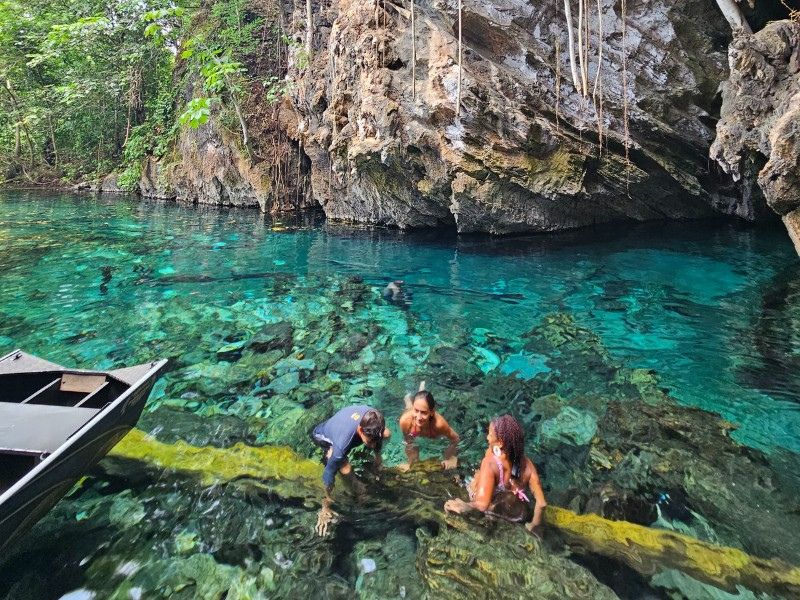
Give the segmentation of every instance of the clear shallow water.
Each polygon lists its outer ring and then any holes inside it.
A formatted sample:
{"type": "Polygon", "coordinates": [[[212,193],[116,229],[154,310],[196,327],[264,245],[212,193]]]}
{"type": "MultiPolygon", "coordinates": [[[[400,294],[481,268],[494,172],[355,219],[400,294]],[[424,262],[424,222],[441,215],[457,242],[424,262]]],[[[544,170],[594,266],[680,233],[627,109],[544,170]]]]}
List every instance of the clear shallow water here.
{"type": "MultiPolygon", "coordinates": [[[[527,347],[524,335],[554,312],[570,315],[579,326],[594,332],[617,364],[656,371],[660,386],[682,404],[716,412],[735,424],[734,439],[768,454],[800,453],[800,288],[797,256],[781,228],[742,228],[727,224],[660,224],[615,230],[501,240],[439,233],[404,234],[314,223],[269,223],[249,211],[215,210],[84,197],[0,194],[0,354],[18,347],[61,364],[106,369],[168,356],[172,369],[155,388],[142,424],[200,444],[227,445],[235,441],[287,444],[309,454],[308,442],[296,424],[313,408],[363,400],[382,407],[394,423],[401,410],[403,392],[413,390],[422,376],[446,399],[457,398],[459,387],[429,378],[436,347],[457,348],[465,368],[492,375],[546,376],[555,367],[527,347]],[[248,342],[267,325],[291,323],[288,346],[268,363],[246,351],[248,342]],[[414,296],[409,308],[402,309],[382,301],[379,290],[391,279],[403,279],[414,296]],[[289,360],[312,360],[312,365],[285,363],[289,360]]],[[[94,558],[64,570],[47,587],[53,598],[73,588],[100,589],[104,570],[94,558]]],[[[152,508],[137,489],[112,478],[83,494],[85,504],[110,485],[114,501],[152,508]]],[[[480,456],[484,423],[463,422],[443,405],[443,413],[460,425],[467,462],[480,456]]],[[[220,499],[191,498],[188,488],[180,499],[187,513],[220,499]]],[[[389,465],[404,460],[397,435],[384,452],[389,465]]],[[[269,505],[277,520],[308,519],[305,513],[287,517],[295,508],[269,505]]],[[[353,580],[334,560],[330,570],[345,589],[353,580]]],[[[167,528],[168,539],[196,530],[181,522],[167,528]]],[[[81,503],[81,494],[50,519],[53,525],[81,503]]],[[[16,581],[31,575],[17,565],[6,577],[16,581]]],[[[558,373],[565,379],[581,380],[583,371],[558,373]]],[[[144,495],[153,504],[160,495],[152,490],[144,495]]],[[[428,456],[441,451],[441,445],[429,444],[428,456]]]]}

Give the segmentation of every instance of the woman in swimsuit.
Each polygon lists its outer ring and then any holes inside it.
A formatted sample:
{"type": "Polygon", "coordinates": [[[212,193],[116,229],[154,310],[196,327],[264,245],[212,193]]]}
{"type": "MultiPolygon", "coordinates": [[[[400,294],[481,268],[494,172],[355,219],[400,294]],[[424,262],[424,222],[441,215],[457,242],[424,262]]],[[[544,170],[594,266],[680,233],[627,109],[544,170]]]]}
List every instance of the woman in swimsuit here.
{"type": "Polygon", "coordinates": [[[408,460],[408,465],[402,468],[406,469],[419,460],[419,450],[415,443],[416,439],[420,437],[431,438],[446,437],[451,441],[444,453],[443,468],[450,469],[457,467],[457,456],[459,436],[450,426],[444,417],[435,410],[435,401],[433,396],[429,391],[420,390],[413,398],[400,418],[399,425],[404,438],[405,450],[408,460]]]}
{"type": "Polygon", "coordinates": [[[511,520],[527,520],[530,507],[530,500],[524,489],[529,489],[535,501],[532,519],[525,525],[530,531],[541,524],[543,510],[546,502],[537,470],[531,460],[524,456],[524,432],[516,420],[508,414],[494,420],[490,423],[487,437],[488,448],[479,468],[469,487],[470,503],[460,499],[450,499],[443,505],[447,512],[464,513],[473,510],[497,514],[511,520]]]}

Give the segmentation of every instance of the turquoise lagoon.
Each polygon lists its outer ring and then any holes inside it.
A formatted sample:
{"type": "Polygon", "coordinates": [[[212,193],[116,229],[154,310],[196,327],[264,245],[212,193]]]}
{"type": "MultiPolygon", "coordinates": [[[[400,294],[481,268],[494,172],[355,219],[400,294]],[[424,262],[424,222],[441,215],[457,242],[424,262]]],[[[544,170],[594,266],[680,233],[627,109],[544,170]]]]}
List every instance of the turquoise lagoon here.
{"type": "MultiPolygon", "coordinates": [[[[315,215],[275,222],[254,212],[70,195],[7,192],[0,195],[0,355],[17,347],[67,366],[106,369],[167,357],[171,368],[153,390],[141,426],[166,440],[225,446],[235,442],[284,444],[312,457],[303,415],[318,417],[349,402],[366,402],[381,407],[394,424],[402,409],[402,396],[424,378],[464,438],[462,457],[468,468],[480,457],[485,425],[503,406],[457,407],[460,390],[477,376],[537,381],[560,376],[559,395],[570,401],[569,382],[584,377],[579,359],[553,364],[548,355],[531,350],[524,335],[553,314],[568,315],[576,326],[593,333],[616,365],[653,372],[659,387],[680,404],[717,413],[735,425],[734,440],[768,457],[800,454],[800,263],[783,229],[712,222],[613,227],[554,235],[500,239],[435,232],[406,233],[326,223],[315,215]],[[408,306],[389,305],[381,296],[383,285],[399,278],[412,296],[408,306]],[[275,342],[265,355],[247,349],[265,330],[275,342]]],[[[312,539],[313,510],[214,489],[204,490],[178,477],[147,481],[100,470],[19,543],[18,556],[0,568],[0,598],[219,597],[279,597],[304,590],[326,590],[322,595],[380,597],[369,585],[362,558],[372,556],[378,572],[391,569],[380,553],[393,546],[410,580],[386,574],[386,597],[414,597],[424,592],[413,577],[414,531],[397,532],[379,544],[368,533],[324,547],[312,539]],[[219,523],[236,511],[236,526],[219,523]],[[211,578],[202,587],[194,571],[211,578]]],[[[396,434],[384,451],[387,464],[403,462],[402,446],[396,434]]],[[[585,428],[563,433],[577,444],[588,443],[595,418],[585,428]]],[[[536,428],[529,426],[531,452],[538,453],[536,428]]],[[[435,442],[422,448],[427,457],[442,451],[435,442]]],[[[628,595],[657,593],[650,583],[628,595]]],[[[789,533],[776,531],[776,556],[781,556],[780,538],[789,533]]]]}

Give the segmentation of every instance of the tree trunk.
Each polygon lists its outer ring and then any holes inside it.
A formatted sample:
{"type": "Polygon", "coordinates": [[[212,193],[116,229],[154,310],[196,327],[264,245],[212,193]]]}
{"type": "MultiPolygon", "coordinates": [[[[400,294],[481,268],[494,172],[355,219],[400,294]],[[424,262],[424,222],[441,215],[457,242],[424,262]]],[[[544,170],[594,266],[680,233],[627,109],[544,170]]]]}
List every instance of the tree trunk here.
{"type": "Polygon", "coordinates": [[[52,115],[48,114],[48,124],[51,141],[53,149],[54,164],[54,168],[58,169],[58,153],[52,120],[51,116],[52,115]]]}

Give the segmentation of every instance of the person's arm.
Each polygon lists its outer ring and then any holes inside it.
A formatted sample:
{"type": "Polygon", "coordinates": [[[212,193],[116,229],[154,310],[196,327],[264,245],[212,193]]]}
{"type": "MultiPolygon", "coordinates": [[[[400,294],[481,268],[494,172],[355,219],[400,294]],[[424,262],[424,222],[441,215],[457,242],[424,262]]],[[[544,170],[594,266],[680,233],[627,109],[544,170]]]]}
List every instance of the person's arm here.
{"type": "Polygon", "coordinates": [[[492,464],[492,460],[488,457],[485,457],[482,462],[477,476],[476,492],[473,501],[468,503],[460,499],[452,499],[447,501],[444,506],[445,510],[450,512],[463,513],[473,510],[484,512],[489,508],[494,492],[496,484],[496,479],[492,464]]]}
{"type": "Polygon", "coordinates": [[[459,436],[442,416],[437,414],[437,434],[448,438],[450,442],[444,452],[444,459],[442,463],[443,468],[448,469],[456,468],[458,461],[457,457],[458,453],[458,444],[460,440],[459,436]]]}
{"type": "Polygon", "coordinates": [[[535,498],[535,505],[533,517],[529,527],[530,529],[537,527],[541,524],[543,511],[547,504],[538,473],[534,464],[530,461],[531,473],[528,483],[530,490],[535,498]]]}
{"type": "Polygon", "coordinates": [[[335,475],[346,461],[346,455],[339,449],[334,447],[325,467],[322,478],[326,490],[326,494],[329,496],[333,489],[335,481],[335,475]]]}
{"type": "Polygon", "coordinates": [[[330,524],[334,522],[337,516],[335,512],[330,509],[333,502],[332,493],[335,481],[335,476],[341,465],[346,462],[346,456],[340,451],[333,449],[332,453],[328,460],[323,473],[323,482],[325,491],[315,530],[317,534],[323,537],[327,535],[330,524]]]}

